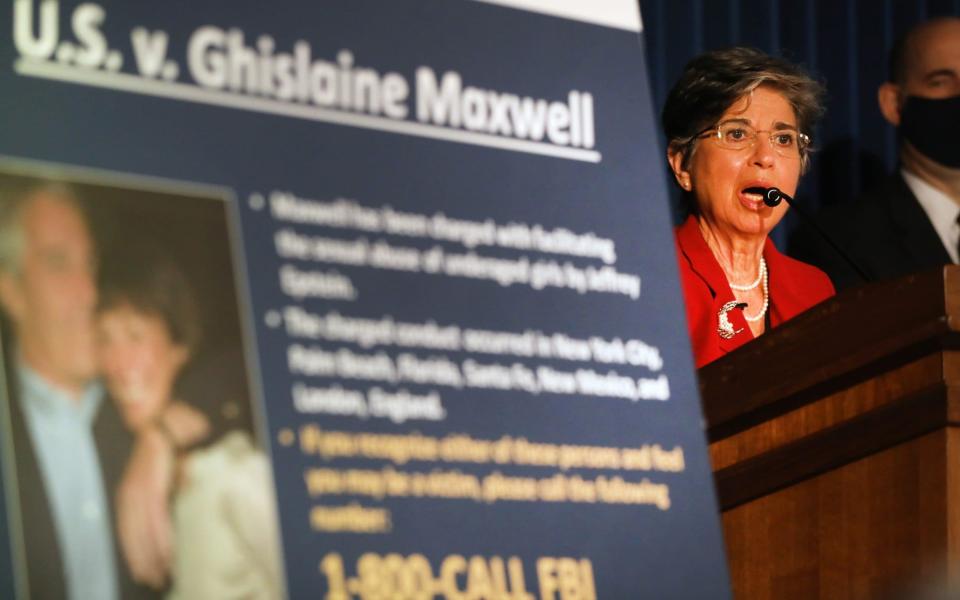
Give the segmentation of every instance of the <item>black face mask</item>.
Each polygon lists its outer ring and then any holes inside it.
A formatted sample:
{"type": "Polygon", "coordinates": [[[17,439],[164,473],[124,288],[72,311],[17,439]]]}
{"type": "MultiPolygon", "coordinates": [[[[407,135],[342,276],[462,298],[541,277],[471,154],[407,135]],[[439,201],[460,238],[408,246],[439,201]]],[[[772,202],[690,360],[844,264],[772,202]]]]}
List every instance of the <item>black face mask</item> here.
{"type": "Polygon", "coordinates": [[[913,96],[908,96],[901,113],[900,134],[924,155],[938,163],[951,168],[960,168],[960,96],[938,99],[932,99],[913,96]]]}

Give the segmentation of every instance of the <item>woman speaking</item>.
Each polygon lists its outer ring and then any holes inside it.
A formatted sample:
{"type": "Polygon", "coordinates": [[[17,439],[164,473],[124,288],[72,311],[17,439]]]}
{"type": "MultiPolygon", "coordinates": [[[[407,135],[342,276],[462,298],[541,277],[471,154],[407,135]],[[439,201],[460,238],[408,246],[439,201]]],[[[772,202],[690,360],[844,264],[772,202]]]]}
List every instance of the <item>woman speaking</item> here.
{"type": "Polygon", "coordinates": [[[749,48],[735,48],[705,53],[691,61],[669,95],[662,116],[668,146],[667,159],[684,196],[690,216],[676,231],[679,268],[687,309],[688,325],[697,368],[703,366],[833,295],[835,290],[827,276],[818,269],[780,254],[767,236],[784,216],[788,205],[766,206],[761,190],[775,187],[793,196],[801,173],[809,165],[809,132],[821,112],[822,87],[795,65],[749,48]]]}

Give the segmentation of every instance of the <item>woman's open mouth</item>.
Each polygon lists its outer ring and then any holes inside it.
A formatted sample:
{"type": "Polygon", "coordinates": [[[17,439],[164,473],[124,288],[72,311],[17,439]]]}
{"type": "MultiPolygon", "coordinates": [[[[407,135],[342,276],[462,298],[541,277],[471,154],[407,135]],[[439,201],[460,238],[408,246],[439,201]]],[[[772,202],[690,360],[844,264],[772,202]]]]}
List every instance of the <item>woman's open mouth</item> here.
{"type": "Polygon", "coordinates": [[[757,211],[766,207],[763,200],[763,195],[754,191],[746,191],[749,190],[753,190],[756,186],[750,186],[746,187],[739,192],[738,197],[743,206],[750,210],[757,211]]]}

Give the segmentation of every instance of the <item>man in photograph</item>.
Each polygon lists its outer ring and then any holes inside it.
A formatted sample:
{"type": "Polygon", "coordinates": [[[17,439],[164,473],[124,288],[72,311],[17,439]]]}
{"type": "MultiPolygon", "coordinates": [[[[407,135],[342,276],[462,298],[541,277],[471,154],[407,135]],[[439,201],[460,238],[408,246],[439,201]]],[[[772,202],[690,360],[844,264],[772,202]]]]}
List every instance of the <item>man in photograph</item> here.
{"type": "Polygon", "coordinates": [[[132,582],[119,553],[113,530],[112,493],[126,466],[131,447],[123,447],[122,423],[105,398],[96,370],[93,318],[97,298],[95,245],[82,208],[69,187],[10,177],[0,189],[0,304],[12,331],[4,341],[7,408],[12,427],[22,536],[11,535],[12,540],[22,540],[26,560],[30,598],[112,599],[150,596],[151,591],[132,582]]]}

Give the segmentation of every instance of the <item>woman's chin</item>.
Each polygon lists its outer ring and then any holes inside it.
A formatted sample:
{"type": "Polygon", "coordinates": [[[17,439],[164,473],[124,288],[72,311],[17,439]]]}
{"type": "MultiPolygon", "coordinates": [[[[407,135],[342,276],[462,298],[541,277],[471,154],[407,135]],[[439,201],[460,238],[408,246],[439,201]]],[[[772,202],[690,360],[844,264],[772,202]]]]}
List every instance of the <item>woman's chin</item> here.
{"type": "Polygon", "coordinates": [[[764,206],[762,209],[747,212],[738,218],[737,228],[745,234],[759,236],[767,236],[783,217],[783,212],[769,207],[764,206]]]}
{"type": "Polygon", "coordinates": [[[711,223],[710,227],[731,236],[739,238],[762,238],[769,234],[776,222],[771,220],[768,215],[765,217],[759,214],[741,214],[731,219],[719,219],[711,223]]]}
{"type": "Polygon", "coordinates": [[[143,401],[114,395],[122,418],[127,428],[132,431],[139,431],[151,423],[153,419],[153,413],[147,409],[148,403],[143,401]]]}

